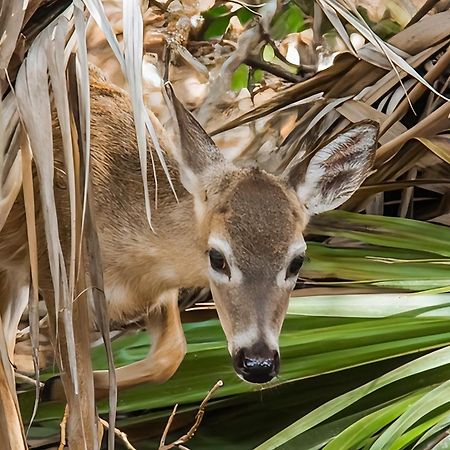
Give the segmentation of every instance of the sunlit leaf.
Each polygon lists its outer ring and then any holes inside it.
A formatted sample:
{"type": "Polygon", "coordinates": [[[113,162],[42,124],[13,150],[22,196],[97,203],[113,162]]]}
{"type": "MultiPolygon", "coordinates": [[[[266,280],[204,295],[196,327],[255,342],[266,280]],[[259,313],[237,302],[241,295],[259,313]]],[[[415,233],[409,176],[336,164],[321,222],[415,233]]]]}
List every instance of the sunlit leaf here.
{"type": "Polygon", "coordinates": [[[287,7],[274,19],[271,29],[271,33],[274,39],[281,39],[290,33],[294,33],[302,31],[304,26],[304,18],[302,10],[293,2],[289,2],[287,7]]]}
{"type": "Polygon", "coordinates": [[[247,87],[248,84],[249,66],[245,65],[246,64],[241,64],[235,72],[234,72],[231,83],[231,88],[236,91],[238,91],[242,89],[247,87]]]}

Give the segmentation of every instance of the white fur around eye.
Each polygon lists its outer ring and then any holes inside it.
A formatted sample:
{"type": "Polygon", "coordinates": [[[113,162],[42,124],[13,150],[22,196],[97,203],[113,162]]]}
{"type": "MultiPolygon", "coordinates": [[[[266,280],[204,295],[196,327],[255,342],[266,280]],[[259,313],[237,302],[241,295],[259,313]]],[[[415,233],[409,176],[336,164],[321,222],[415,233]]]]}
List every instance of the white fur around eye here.
{"type": "Polygon", "coordinates": [[[288,255],[289,263],[293,258],[296,255],[303,255],[306,250],[307,246],[305,241],[303,237],[301,235],[301,237],[289,246],[287,254],[288,255]]]}
{"type": "Polygon", "coordinates": [[[227,284],[231,282],[231,277],[228,277],[226,274],[217,272],[209,266],[208,271],[209,278],[217,284],[227,284]]]}
{"type": "Polygon", "coordinates": [[[287,254],[285,267],[277,274],[276,278],[277,286],[283,289],[287,289],[292,290],[295,286],[296,281],[298,277],[290,277],[286,278],[287,270],[293,259],[297,256],[304,256],[307,246],[302,236],[299,239],[290,245],[287,254]]]}
{"type": "Polygon", "coordinates": [[[296,277],[292,277],[286,278],[286,274],[287,268],[283,269],[277,274],[276,279],[277,285],[279,288],[291,290],[295,287],[296,279],[296,277]]]}
{"type": "Polygon", "coordinates": [[[238,284],[242,281],[243,277],[242,273],[235,263],[233,253],[231,247],[228,242],[224,239],[216,235],[209,236],[208,243],[209,249],[215,249],[221,252],[224,256],[230,269],[230,278],[225,274],[217,272],[209,266],[208,274],[211,280],[218,284],[222,284],[229,283],[238,284]]]}

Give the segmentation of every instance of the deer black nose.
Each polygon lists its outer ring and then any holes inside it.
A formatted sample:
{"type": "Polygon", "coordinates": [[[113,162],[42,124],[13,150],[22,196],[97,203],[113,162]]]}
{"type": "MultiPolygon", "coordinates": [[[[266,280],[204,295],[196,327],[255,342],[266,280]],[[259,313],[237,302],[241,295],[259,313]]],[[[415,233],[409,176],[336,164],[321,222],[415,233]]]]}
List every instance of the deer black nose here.
{"type": "Polygon", "coordinates": [[[247,381],[253,383],[265,383],[270,381],[278,374],[279,368],[279,355],[277,351],[270,350],[267,348],[260,348],[258,349],[242,349],[238,351],[234,357],[234,365],[236,373],[242,376],[247,381]]]}

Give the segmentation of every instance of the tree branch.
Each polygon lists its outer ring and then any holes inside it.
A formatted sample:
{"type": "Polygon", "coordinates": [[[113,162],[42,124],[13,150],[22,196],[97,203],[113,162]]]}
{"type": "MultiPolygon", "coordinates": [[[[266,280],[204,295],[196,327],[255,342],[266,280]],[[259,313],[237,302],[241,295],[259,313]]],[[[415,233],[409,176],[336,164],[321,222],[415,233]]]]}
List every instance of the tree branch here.
{"type": "Polygon", "coordinates": [[[178,405],[175,406],[169,418],[161,438],[159,450],[170,450],[176,448],[183,450],[188,450],[183,444],[187,443],[194,435],[198,429],[202,421],[208,402],[217,390],[224,384],[220,379],[207,394],[201,404],[195,418],[195,422],[186,434],[182,436],[178,439],[170,444],[165,444],[165,440],[169,431],[177,410],[178,405]]]}

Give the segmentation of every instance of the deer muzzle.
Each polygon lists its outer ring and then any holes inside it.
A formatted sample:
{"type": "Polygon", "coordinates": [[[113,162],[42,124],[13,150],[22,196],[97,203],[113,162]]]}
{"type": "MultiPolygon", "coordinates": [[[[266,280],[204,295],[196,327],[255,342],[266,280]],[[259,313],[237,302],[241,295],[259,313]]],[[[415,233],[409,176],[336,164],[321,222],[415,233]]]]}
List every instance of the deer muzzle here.
{"type": "Polygon", "coordinates": [[[278,375],[280,364],[279,352],[276,350],[272,350],[266,345],[261,343],[250,348],[243,348],[237,351],[233,356],[233,363],[236,373],[246,381],[253,383],[260,384],[268,382],[278,375]]]}

